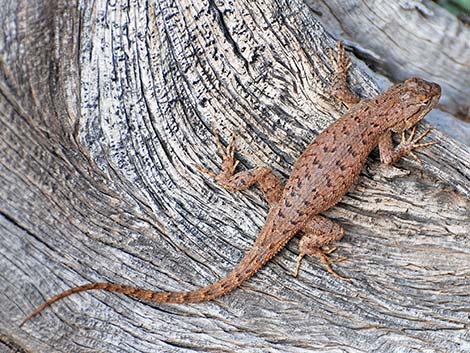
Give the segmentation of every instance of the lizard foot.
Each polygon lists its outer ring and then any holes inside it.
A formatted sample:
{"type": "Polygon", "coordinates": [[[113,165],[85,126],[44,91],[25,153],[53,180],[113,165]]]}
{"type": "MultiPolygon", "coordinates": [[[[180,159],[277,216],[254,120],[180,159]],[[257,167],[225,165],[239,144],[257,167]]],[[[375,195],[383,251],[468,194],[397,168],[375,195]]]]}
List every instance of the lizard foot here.
{"type": "Polygon", "coordinates": [[[342,41],[337,41],[337,54],[335,55],[331,47],[328,51],[329,53],[330,59],[334,67],[333,83],[332,88],[332,93],[335,97],[341,101],[349,108],[350,108],[359,102],[362,99],[350,89],[347,83],[347,72],[350,68],[352,64],[350,57],[346,55],[344,45],[342,41]]]}
{"type": "Polygon", "coordinates": [[[415,138],[416,126],[411,129],[409,136],[407,138],[404,130],[402,133],[402,139],[399,145],[397,146],[396,151],[397,159],[403,156],[408,155],[412,157],[421,165],[423,164],[422,160],[413,152],[414,149],[426,147],[439,143],[438,141],[434,141],[425,143],[418,143],[422,138],[428,134],[431,129],[430,128],[426,130],[421,134],[415,138]]]}
{"type": "Polygon", "coordinates": [[[336,259],[329,256],[332,253],[338,248],[334,247],[326,250],[318,248],[316,249],[312,249],[307,251],[301,250],[297,261],[296,266],[294,273],[294,277],[297,277],[300,268],[301,262],[305,255],[309,255],[319,257],[321,261],[325,267],[328,272],[338,278],[351,282],[350,278],[340,275],[332,269],[330,263],[337,262],[341,262],[347,259],[344,257],[338,258],[336,259]]]}
{"type": "Polygon", "coordinates": [[[336,57],[331,47],[328,50],[330,58],[330,59],[333,64],[334,65],[336,74],[345,76],[348,70],[351,66],[352,65],[351,61],[349,57],[345,55],[345,50],[344,45],[342,41],[338,41],[337,44],[337,55],[336,57]]]}
{"type": "Polygon", "coordinates": [[[234,158],[235,148],[235,138],[233,133],[225,149],[220,140],[219,135],[215,127],[214,122],[211,122],[211,125],[218,150],[223,159],[221,171],[217,174],[202,167],[198,165],[194,165],[197,169],[213,178],[217,181],[222,182],[229,179],[234,173],[239,161],[234,158]]]}

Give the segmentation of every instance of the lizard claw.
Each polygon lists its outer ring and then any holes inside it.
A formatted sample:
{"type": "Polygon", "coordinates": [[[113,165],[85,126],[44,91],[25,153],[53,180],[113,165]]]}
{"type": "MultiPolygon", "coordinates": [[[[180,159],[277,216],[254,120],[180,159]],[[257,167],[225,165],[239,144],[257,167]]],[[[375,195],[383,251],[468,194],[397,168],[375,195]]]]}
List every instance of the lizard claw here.
{"type": "Polygon", "coordinates": [[[305,255],[305,253],[299,253],[298,260],[297,258],[296,266],[294,272],[294,277],[298,277],[298,275],[300,267],[302,260],[305,255]]]}
{"type": "Polygon", "coordinates": [[[416,131],[416,125],[411,130],[409,135],[407,138],[404,130],[402,133],[402,139],[400,143],[397,147],[397,152],[401,155],[408,155],[408,154],[412,157],[421,165],[423,164],[422,160],[413,152],[414,149],[421,148],[440,143],[438,141],[434,141],[425,143],[418,143],[421,139],[427,135],[431,131],[430,127],[418,136],[414,138],[416,131]]]}
{"type": "Polygon", "coordinates": [[[337,277],[346,281],[350,282],[353,281],[349,278],[343,276],[334,271],[331,266],[330,263],[335,262],[341,262],[346,260],[345,256],[344,258],[334,259],[328,256],[328,254],[335,250],[337,249],[335,249],[327,253],[323,252],[318,256],[323,264],[328,272],[333,275],[337,277]]]}
{"type": "Polygon", "coordinates": [[[219,135],[212,120],[211,126],[214,136],[215,142],[217,146],[219,152],[223,159],[221,171],[217,174],[202,167],[198,165],[194,165],[198,170],[208,175],[216,180],[225,180],[232,176],[239,162],[234,156],[235,152],[235,137],[233,133],[229,140],[228,144],[225,149],[221,142],[219,135]]]}
{"type": "MultiPolygon", "coordinates": [[[[320,249],[314,252],[309,252],[309,255],[319,257],[321,261],[325,267],[328,272],[336,277],[346,281],[351,282],[351,279],[343,276],[334,271],[329,263],[336,262],[343,262],[348,258],[344,257],[336,259],[330,257],[329,255],[335,251],[338,247],[334,247],[326,250],[320,249]]],[[[300,252],[297,261],[296,266],[294,272],[294,277],[297,277],[298,275],[301,263],[302,260],[307,253],[305,252],[300,252]]]]}
{"type": "Polygon", "coordinates": [[[196,168],[203,173],[208,175],[213,178],[215,178],[218,176],[215,173],[199,165],[195,164],[193,164],[195,168],[196,168]]]}

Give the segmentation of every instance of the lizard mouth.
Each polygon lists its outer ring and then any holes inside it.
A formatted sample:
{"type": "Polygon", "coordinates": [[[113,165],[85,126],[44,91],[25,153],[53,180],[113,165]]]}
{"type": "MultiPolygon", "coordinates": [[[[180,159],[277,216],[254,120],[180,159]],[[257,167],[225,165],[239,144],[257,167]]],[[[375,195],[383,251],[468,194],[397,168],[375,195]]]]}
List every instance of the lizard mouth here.
{"type": "Polygon", "coordinates": [[[431,99],[422,105],[418,111],[405,120],[405,128],[408,129],[412,127],[422,119],[423,119],[426,114],[432,109],[433,105],[432,104],[431,105],[432,101],[431,99]]]}
{"type": "Polygon", "coordinates": [[[432,83],[431,93],[428,99],[423,102],[416,113],[412,114],[405,122],[405,128],[408,129],[412,127],[422,119],[423,119],[425,115],[435,107],[440,97],[441,91],[440,86],[436,84],[432,83]]]}

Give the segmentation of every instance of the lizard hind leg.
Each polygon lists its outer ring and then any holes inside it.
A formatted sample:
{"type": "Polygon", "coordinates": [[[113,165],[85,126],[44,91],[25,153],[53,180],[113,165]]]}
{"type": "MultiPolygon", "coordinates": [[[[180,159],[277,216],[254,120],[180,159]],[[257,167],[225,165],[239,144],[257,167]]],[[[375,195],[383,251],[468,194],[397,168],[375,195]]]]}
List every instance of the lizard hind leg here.
{"type": "Polygon", "coordinates": [[[213,122],[211,124],[214,135],[216,144],[222,157],[222,166],[220,172],[217,174],[202,167],[197,165],[196,168],[215,179],[218,184],[227,190],[232,191],[239,191],[247,189],[257,182],[266,199],[271,206],[279,201],[284,188],[284,184],[279,177],[275,175],[273,171],[267,167],[256,167],[250,170],[234,173],[239,161],[235,159],[234,155],[235,151],[235,139],[233,134],[231,137],[226,148],[224,148],[221,142],[217,131],[213,122]]]}
{"type": "Polygon", "coordinates": [[[341,226],[325,217],[318,215],[316,215],[307,222],[302,231],[304,234],[299,242],[299,254],[294,275],[296,278],[300,268],[301,262],[305,255],[311,255],[319,258],[324,265],[327,271],[333,275],[346,281],[350,281],[350,279],[340,275],[332,269],[330,263],[333,262],[340,262],[345,260],[345,258],[333,259],[329,255],[336,250],[336,247],[329,247],[330,244],[341,239],[344,235],[344,231],[341,226]]]}

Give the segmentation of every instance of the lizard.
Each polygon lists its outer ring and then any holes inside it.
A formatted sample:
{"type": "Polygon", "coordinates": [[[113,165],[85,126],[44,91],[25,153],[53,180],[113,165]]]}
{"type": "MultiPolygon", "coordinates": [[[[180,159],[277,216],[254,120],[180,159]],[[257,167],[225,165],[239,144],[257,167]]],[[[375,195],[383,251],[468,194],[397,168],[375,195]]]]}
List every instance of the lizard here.
{"type": "Polygon", "coordinates": [[[334,69],[332,94],[349,108],[347,113],[330,125],[311,142],[295,163],[286,184],[268,167],[257,167],[253,169],[235,173],[238,162],[235,158],[235,139],[233,134],[224,149],[213,122],[212,128],[216,144],[223,159],[221,170],[218,175],[197,165],[199,170],[211,176],[222,187],[231,191],[241,191],[257,183],[267,200],[270,207],[266,220],[253,245],[234,269],[218,281],[196,290],[184,292],[162,292],[108,282],[97,282],[71,288],[51,298],[35,309],[21,324],[22,325],[55,302],[75,293],[91,290],[102,290],[121,293],[141,300],[164,303],[195,303],[209,301],[229,293],[251,277],[277,253],[297,234],[304,233],[299,242],[299,254],[294,274],[297,276],[302,258],[306,255],[318,257],[329,273],[346,280],[351,280],[338,274],[331,267],[330,262],[338,261],[328,255],[337,248],[328,246],[340,240],[344,234],[343,227],[320,214],[341,200],[357,180],[370,152],[378,146],[382,164],[391,165],[407,154],[422,162],[412,151],[417,148],[429,146],[437,142],[418,143],[430,129],[415,137],[416,124],[437,104],[441,93],[440,85],[414,77],[392,86],[385,92],[372,99],[362,99],[349,88],[346,79],[352,61],[345,53],[344,43],[337,41],[337,54],[330,48],[329,53],[334,69]],[[394,148],[392,133],[402,133],[402,141],[394,148]],[[411,129],[408,137],[405,132],[411,129]]]}

